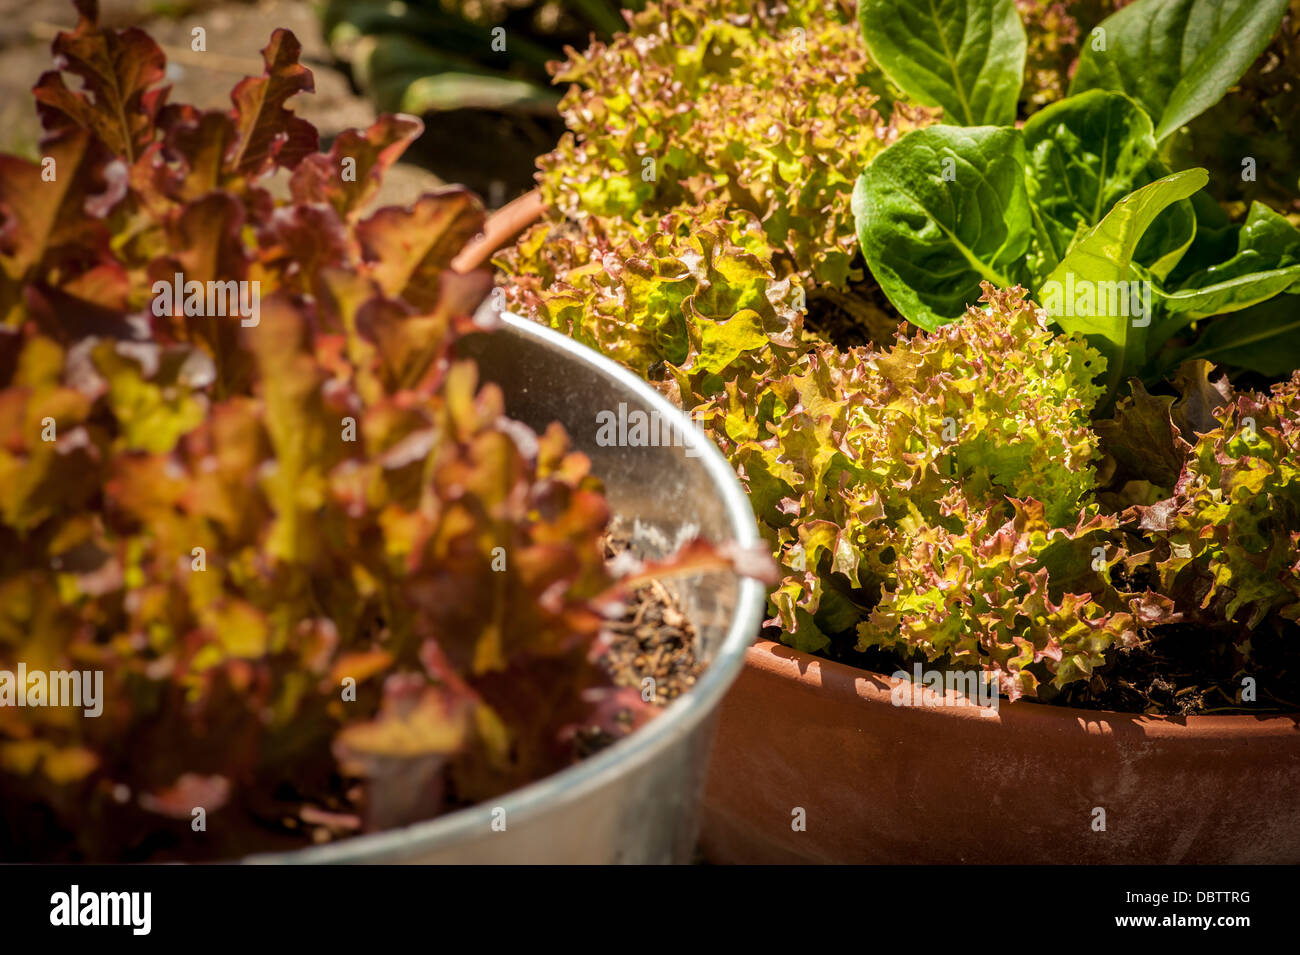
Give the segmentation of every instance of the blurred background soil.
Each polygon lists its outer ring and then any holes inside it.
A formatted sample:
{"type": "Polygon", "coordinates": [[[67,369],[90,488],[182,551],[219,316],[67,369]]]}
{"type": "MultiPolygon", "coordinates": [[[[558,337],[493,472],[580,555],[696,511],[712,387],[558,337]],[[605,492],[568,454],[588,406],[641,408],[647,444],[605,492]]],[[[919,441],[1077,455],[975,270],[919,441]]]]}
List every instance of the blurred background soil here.
{"type": "MultiPolygon", "coordinates": [[[[372,102],[356,90],[345,65],[335,61],[323,37],[321,23],[311,3],[294,0],[100,0],[101,23],[118,27],[137,25],[149,32],[167,55],[171,102],[189,102],[202,109],[229,108],[229,90],[245,75],[260,75],[263,70],[260,52],[277,26],[291,30],[303,46],[302,60],[314,73],[316,93],[296,96],[288,106],[318,128],[324,149],[344,129],[369,126],[378,112],[372,102]],[[190,46],[194,27],[206,30],[206,52],[194,52],[190,46]]],[[[511,116],[480,110],[455,110],[424,116],[426,133],[389,172],[375,204],[408,204],[425,191],[453,181],[470,186],[492,207],[498,207],[532,186],[535,155],[550,149],[562,127],[556,117],[511,116]]],[[[77,18],[70,0],[0,0],[0,150],[35,158],[41,131],[30,90],[42,72],[52,68],[50,45],[57,31],[74,27],[77,18]]]]}

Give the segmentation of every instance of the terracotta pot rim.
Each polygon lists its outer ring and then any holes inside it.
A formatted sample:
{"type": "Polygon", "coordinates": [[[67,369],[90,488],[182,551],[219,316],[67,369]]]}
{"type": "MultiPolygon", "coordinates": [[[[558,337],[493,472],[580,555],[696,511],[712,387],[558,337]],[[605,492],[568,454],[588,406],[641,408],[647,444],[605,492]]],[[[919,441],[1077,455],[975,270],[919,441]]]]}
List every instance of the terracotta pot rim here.
{"type": "Polygon", "coordinates": [[[746,650],[745,665],[792,682],[838,701],[856,701],[863,705],[885,705],[916,717],[982,722],[1004,730],[1016,726],[1050,731],[1070,729],[1075,732],[1081,723],[1094,735],[1130,734],[1136,731],[1148,737],[1176,738],[1185,740],[1246,738],[1257,739],[1262,736],[1296,736],[1300,731],[1300,713],[1295,714],[1159,716],[1048,705],[1030,701],[1010,702],[1001,699],[995,714],[947,690],[948,706],[896,707],[891,701],[891,689],[908,681],[809,654],[786,645],[760,638],[746,650]]]}
{"type": "Polygon", "coordinates": [[[464,273],[486,265],[494,254],[521,234],[542,217],[546,209],[539,190],[535,188],[522,194],[487,217],[481,233],[465,245],[451,263],[453,270],[464,273]]]}

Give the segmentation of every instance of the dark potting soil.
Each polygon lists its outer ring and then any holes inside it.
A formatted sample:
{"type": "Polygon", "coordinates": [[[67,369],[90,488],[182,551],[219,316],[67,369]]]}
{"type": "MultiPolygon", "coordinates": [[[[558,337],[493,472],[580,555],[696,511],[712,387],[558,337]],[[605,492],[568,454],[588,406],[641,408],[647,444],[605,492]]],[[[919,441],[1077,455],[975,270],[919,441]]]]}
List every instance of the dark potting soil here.
{"type": "MultiPolygon", "coordinates": [[[[703,668],[696,655],[696,631],[673,592],[660,581],[652,580],[648,585],[637,588],[627,601],[622,616],[606,625],[608,648],[600,661],[616,685],[637,689],[652,706],[662,707],[692,687],[703,668]],[[653,680],[653,693],[645,694],[647,678],[653,680]]],[[[579,759],[592,756],[621,738],[599,727],[589,727],[577,732],[575,742],[579,759]]],[[[606,535],[603,542],[606,559],[613,560],[630,546],[630,538],[616,530],[606,535]]]]}
{"type": "Polygon", "coordinates": [[[838,290],[829,285],[819,287],[809,294],[804,329],[843,350],[870,345],[885,347],[895,340],[902,320],[876,283],[864,279],[850,284],[846,290],[838,290]]]}
{"type": "Polygon", "coordinates": [[[1250,636],[1249,655],[1245,655],[1222,635],[1202,626],[1178,625],[1161,628],[1159,636],[1135,647],[1114,651],[1114,662],[1096,672],[1090,682],[1068,685],[1050,702],[1069,706],[1159,715],[1236,714],[1262,715],[1300,710],[1300,627],[1285,622],[1272,631],[1264,625],[1250,636]],[[1242,699],[1247,680],[1253,681],[1254,700],[1242,699]]]}
{"type": "MultiPolygon", "coordinates": [[[[1111,652],[1111,662],[1097,670],[1090,681],[1073,683],[1059,691],[1042,683],[1036,703],[1126,713],[1179,717],[1208,714],[1264,715],[1300,711],[1300,625],[1284,621],[1274,629],[1262,625],[1250,638],[1249,655],[1243,655],[1223,634],[1201,626],[1175,625],[1144,632],[1141,644],[1111,652]],[[1253,679],[1254,700],[1242,699],[1245,678],[1253,679]]],[[[902,670],[910,673],[915,662],[930,667],[938,665],[876,648],[858,651],[852,633],[833,640],[823,655],[838,662],[886,675],[902,670]]],[[[779,641],[779,632],[764,635],[779,641]]]]}
{"type": "MultiPolygon", "coordinates": [[[[660,581],[652,580],[648,585],[638,588],[627,603],[623,616],[607,626],[611,644],[603,662],[616,684],[643,690],[647,679],[653,680],[653,693],[647,701],[661,707],[690,689],[703,669],[695,654],[696,631],[674,594],[660,581]]],[[[612,558],[628,547],[627,540],[610,535],[605,542],[607,558],[612,558]]]]}

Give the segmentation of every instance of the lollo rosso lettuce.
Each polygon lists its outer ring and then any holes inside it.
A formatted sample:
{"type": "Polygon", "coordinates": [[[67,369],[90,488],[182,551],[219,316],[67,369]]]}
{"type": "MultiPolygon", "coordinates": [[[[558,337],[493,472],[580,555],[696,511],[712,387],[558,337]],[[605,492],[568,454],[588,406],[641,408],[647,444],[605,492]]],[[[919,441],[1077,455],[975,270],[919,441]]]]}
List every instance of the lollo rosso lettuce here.
{"type": "MultiPolygon", "coordinates": [[[[1202,414],[1179,439],[1165,399],[1152,399],[1138,382],[1110,419],[1096,420],[1107,360],[1081,337],[1053,333],[1047,314],[1017,289],[999,291],[985,283],[983,302],[960,321],[900,338],[891,348],[838,350],[803,334],[797,309],[776,309],[763,334],[706,377],[689,371],[701,362],[700,342],[759,301],[760,282],[745,302],[732,269],[720,269],[710,280],[734,276],[725,310],[707,316],[694,306],[702,282],[695,275],[659,308],[646,290],[672,287],[651,279],[706,259],[708,228],[691,239],[668,220],[658,238],[697,252],[656,259],[637,243],[596,239],[593,259],[567,273],[563,267],[591,246],[573,235],[546,243],[553,298],[511,290],[515,306],[598,347],[682,400],[735,466],[784,575],[770,598],[782,640],[809,652],[878,651],[941,665],[981,669],[993,675],[1007,697],[1051,697],[1069,684],[1090,679],[1121,650],[1159,639],[1177,623],[1210,623],[1243,652],[1263,614],[1236,613],[1243,602],[1256,605],[1259,568],[1270,567],[1273,610],[1293,615],[1297,585],[1296,517],[1269,524],[1266,514],[1292,514],[1300,422],[1296,407],[1275,396],[1253,420],[1269,454],[1278,496],[1251,503],[1254,518],[1220,509],[1216,534],[1223,552],[1207,550],[1206,512],[1187,502],[1176,505],[1203,522],[1156,527],[1154,515],[1172,515],[1175,503],[1154,504],[1162,495],[1221,494],[1190,477],[1224,457],[1202,414]],[[1239,536],[1238,520],[1267,524],[1272,542],[1267,553],[1239,536]],[[653,338],[648,315],[679,323],[673,336],[653,338]],[[1205,597],[1217,574],[1224,597],[1212,606],[1205,597]],[[1154,440],[1161,419],[1149,404],[1165,408],[1165,443],[1154,440]],[[603,303],[617,307],[618,323],[603,322],[603,303]],[[1182,559],[1197,540],[1195,567],[1182,559]],[[572,311],[557,322],[556,300],[572,311]]],[[[1216,403],[1211,392],[1181,384],[1196,408],[1216,403]]],[[[768,268],[769,293],[790,294],[768,268]]],[[[1260,488],[1259,465],[1240,459],[1260,488]]],[[[1257,409],[1260,398],[1242,396],[1243,407],[1257,409]]],[[[755,226],[740,220],[736,242],[755,226]]]]}
{"type": "MultiPolygon", "coordinates": [[[[1081,29],[1078,8],[1091,4],[1056,0],[1015,0],[1015,8],[1026,26],[1027,44],[1024,83],[1020,93],[1021,109],[1032,112],[1061,98],[1068,87],[1069,75],[1077,57],[1080,42],[1087,42],[1088,38],[1081,29]]],[[[1104,0],[1107,6],[1113,6],[1115,0],[1104,0]]],[[[1099,0],[1092,0],[1091,5],[1096,6],[1099,0]]],[[[1096,18],[1088,17],[1090,23],[1096,18]]]]}
{"type": "Polygon", "coordinates": [[[763,372],[769,363],[788,364],[803,347],[801,301],[804,292],[795,278],[774,280],[767,242],[755,216],[741,212],[728,219],[722,201],[665,214],[645,242],[620,220],[585,219],[583,231],[543,222],[505,255],[507,263],[532,262],[533,271],[518,275],[504,290],[506,304],[603,352],[660,386],[670,399],[689,411],[720,392],[726,381],[763,372]]]}
{"type": "Polygon", "coordinates": [[[1153,543],[1144,558],[1163,591],[1173,597],[1186,617],[1209,627],[1235,626],[1250,631],[1273,619],[1300,621],[1300,372],[1267,394],[1239,393],[1223,377],[1211,382],[1211,367],[1206,362],[1189,362],[1175,381],[1182,394],[1177,404],[1139,392],[1122,410],[1147,424],[1116,423],[1112,443],[1128,452],[1130,496],[1140,499],[1130,510],[1153,543]],[[1177,472],[1158,463],[1170,457],[1170,447],[1183,466],[1177,472]],[[1149,454],[1153,435],[1164,454],[1149,454]]]}
{"type": "MultiPolygon", "coordinates": [[[[986,286],[984,304],[959,323],[906,339],[883,351],[815,349],[795,374],[761,387],[775,398],[762,426],[746,435],[736,428],[723,439],[740,473],[748,480],[756,511],[770,530],[786,576],[772,597],[783,638],[804,650],[826,650],[836,636],[854,633],[859,650],[875,647],[992,672],[1011,699],[1035,691],[1043,678],[1061,685],[1090,674],[1110,647],[1136,642],[1138,627],[1172,611],[1155,593],[1121,591],[1111,584],[1106,570],[1123,556],[1116,520],[1100,513],[1094,495],[1100,451],[1088,415],[1101,393],[1091,379],[1104,360],[1081,340],[1049,333],[1045,315],[1015,291],[1000,292],[986,286]]],[[[734,408],[764,401],[755,393],[732,403],[734,408]]]]}
{"type": "Polygon", "coordinates": [[[383,173],[422,128],[414,118],[390,115],[319,152],[316,134],[286,103],[313,86],[293,35],[277,29],[263,53],[267,71],[234,87],[231,110],[205,112],[167,101],[162,53],[142,31],[101,29],[93,0],[79,0],[79,25],[53,41],[60,68],[41,76],[35,91],[45,131],[39,162],[0,155],[0,665],[0,694],[14,694],[14,672],[99,673],[98,719],[66,707],[0,706],[0,857],[106,860],[227,857],[416,820],[502,792],[576,759],[574,732],[593,726],[618,736],[647,715],[637,693],[616,688],[600,665],[601,600],[612,592],[600,545],[609,510],[597,483],[558,427],[536,436],[504,417],[501,394],[453,351],[491,277],[451,271],[450,259],[483,226],[480,203],[459,187],[425,195],[408,208],[367,209],[383,173]],[[289,197],[276,200],[266,187],[273,172],[286,177],[289,197]]]}
{"type": "Polygon", "coordinates": [[[873,647],[990,671],[1009,696],[1034,695],[1043,679],[1058,687],[1090,675],[1112,647],[1134,645],[1142,628],[1178,619],[1169,601],[1143,588],[1121,589],[1108,572],[1128,555],[1118,519],[1102,512],[1096,498],[1102,450],[1088,419],[1104,390],[1093,382],[1106,360],[1081,339],[1049,333],[1044,312],[1024,300],[1024,292],[985,289],[986,303],[961,322],[903,338],[889,349],[841,351],[803,335],[797,309],[777,306],[792,290],[760,256],[747,257],[739,244],[757,225],[739,216],[729,243],[718,226],[686,232],[667,216],[651,244],[560,234],[527,253],[550,263],[540,296],[529,282],[506,290],[512,305],[604,351],[679,399],[726,453],[745,486],[784,575],[770,599],[783,639],[804,650],[823,651],[847,635],[861,650],[873,647]],[[717,363],[702,344],[713,338],[731,343],[717,363]]]}
{"type": "MultiPolygon", "coordinates": [[[[817,271],[830,255],[804,263],[772,226],[784,212],[744,201],[726,170],[750,169],[748,182],[761,182],[770,152],[763,138],[731,138],[723,157],[711,159],[712,107],[690,114],[699,133],[647,120],[680,93],[663,71],[705,104],[742,83],[766,96],[774,87],[758,55],[746,70],[719,81],[710,58],[690,73],[691,38],[705,29],[763,47],[766,7],[728,18],[725,1],[650,4],[625,36],[572,58],[567,120],[574,135],[539,163],[552,215],[499,258],[511,307],[602,350],[677,398],[720,446],[739,474],[783,575],[771,597],[772,627],[797,648],[855,660],[915,660],[990,672],[1008,698],[1071,699],[1106,685],[1108,665],[1196,628],[1220,641],[1223,656],[1250,664],[1252,634],[1293,634],[1300,582],[1295,485],[1300,449],[1294,381],[1269,396],[1231,390],[1202,359],[1183,364],[1169,387],[1158,382],[1187,358],[1247,351],[1248,334],[1222,336],[1223,318],[1186,348],[1171,347],[1201,319],[1224,311],[1268,308],[1267,347],[1234,364],[1292,369],[1278,333],[1295,319],[1274,296],[1294,283],[1293,225],[1260,204],[1243,227],[1218,232],[1214,249],[1195,244],[1205,171],[1168,172],[1156,139],[1156,118],[1099,72],[1078,95],[1037,111],[1023,127],[925,127],[873,140],[856,210],[873,276],[918,326],[871,347],[839,348],[804,329],[804,309],[845,277],[817,271]],[[1106,310],[1076,315],[1032,301],[1025,287],[1074,297],[1075,284],[1120,289],[1131,274],[1157,277],[1135,323],[1106,310]],[[639,159],[671,155],[690,174],[644,181],[634,174],[639,159]],[[955,179],[940,179],[937,162],[951,156],[955,179]]],[[[1030,24],[1028,64],[986,45],[955,65],[975,89],[990,75],[1014,90],[1025,73],[1059,92],[1086,37],[1077,29],[1124,4],[1016,3],[1030,24]],[[1043,79],[1049,57],[1060,57],[1054,77],[1043,79]]],[[[897,54],[915,39],[876,18],[883,65],[921,99],[926,82],[897,54]]],[[[968,3],[973,51],[989,23],[1009,16],[1011,0],[968,3]]],[[[811,237],[848,228],[839,191],[815,213],[811,237]]],[[[843,10],[792,5],[813,36],[837,29],[843,10]]],[[[858,49],[875,109],[902,96],[858,49]]],[[[852,279],[834,292],[864,307],[864,284],[852,279]]],[[[1269,22],[1242,27],[1253,46],[1267,41],[1269,22]]],[[[989,94],[981,108],[1005,111],[1011,98],[989,94]]],[[[1032,106],[1052,100],[1029,91],[1032,106]]]]}
{"type": "Polygon", "coordinates": [[[779,275],[796,273],[809,288],[824,284],[836,289],[859,277],[849,200],[859,165],[910,128],[930,121],[934,112],[899,101],[888,111],[880,95],[887,87],[868,55],[853,21],[851,6],[834,0],[747,3],[739,0],[668,0],[631,15],[628,32],[571,56],[555,73],[556,82],[573,84],[559,107],[569,130],[554,151],[539,160],[541,192],[556,218],[579,222],[590,216],[626,222],[643,242],[653,234],[662,215],[725,199],[729,212],[745,211],[759,220],[779,275]]]}

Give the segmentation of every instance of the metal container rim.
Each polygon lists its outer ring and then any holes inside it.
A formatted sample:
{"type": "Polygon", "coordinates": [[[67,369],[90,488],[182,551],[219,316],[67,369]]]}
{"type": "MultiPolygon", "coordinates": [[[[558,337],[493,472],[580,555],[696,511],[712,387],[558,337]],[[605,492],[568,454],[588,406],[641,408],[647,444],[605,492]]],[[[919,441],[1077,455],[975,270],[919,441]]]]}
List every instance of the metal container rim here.
{"type": "MultiPolygon", "coordinates": [[[[465,840],[489,830],[495,809],[505,808],[507,820],[525,820],[546,812],[548,808],[604,786],[627,769],[650,760],[688,734],[716,708],[744,664],[745,652],[759,632],[767,590],[758,580],[741,577],[735,613],[725,638],[694,687],[670,703],[659,716],[626,738],[582,762],[510,792],[497,799],[405,827],[358,836],[321,846],[281,852],[252,854],[241,861],[251,864],[323,864],[393,862],[465,840]]],[[[597,352],[556,331],[510,313],[500,313],[501,327],[488,334],[505,334],[588,365],[674,423],[683,434],[683,447],[691,449],[708,473],[723,502],[728,525],[739,547],[759,546],[760,539],[749,499],[722,453],[686,415],[636,375],[597,352]]]]}

